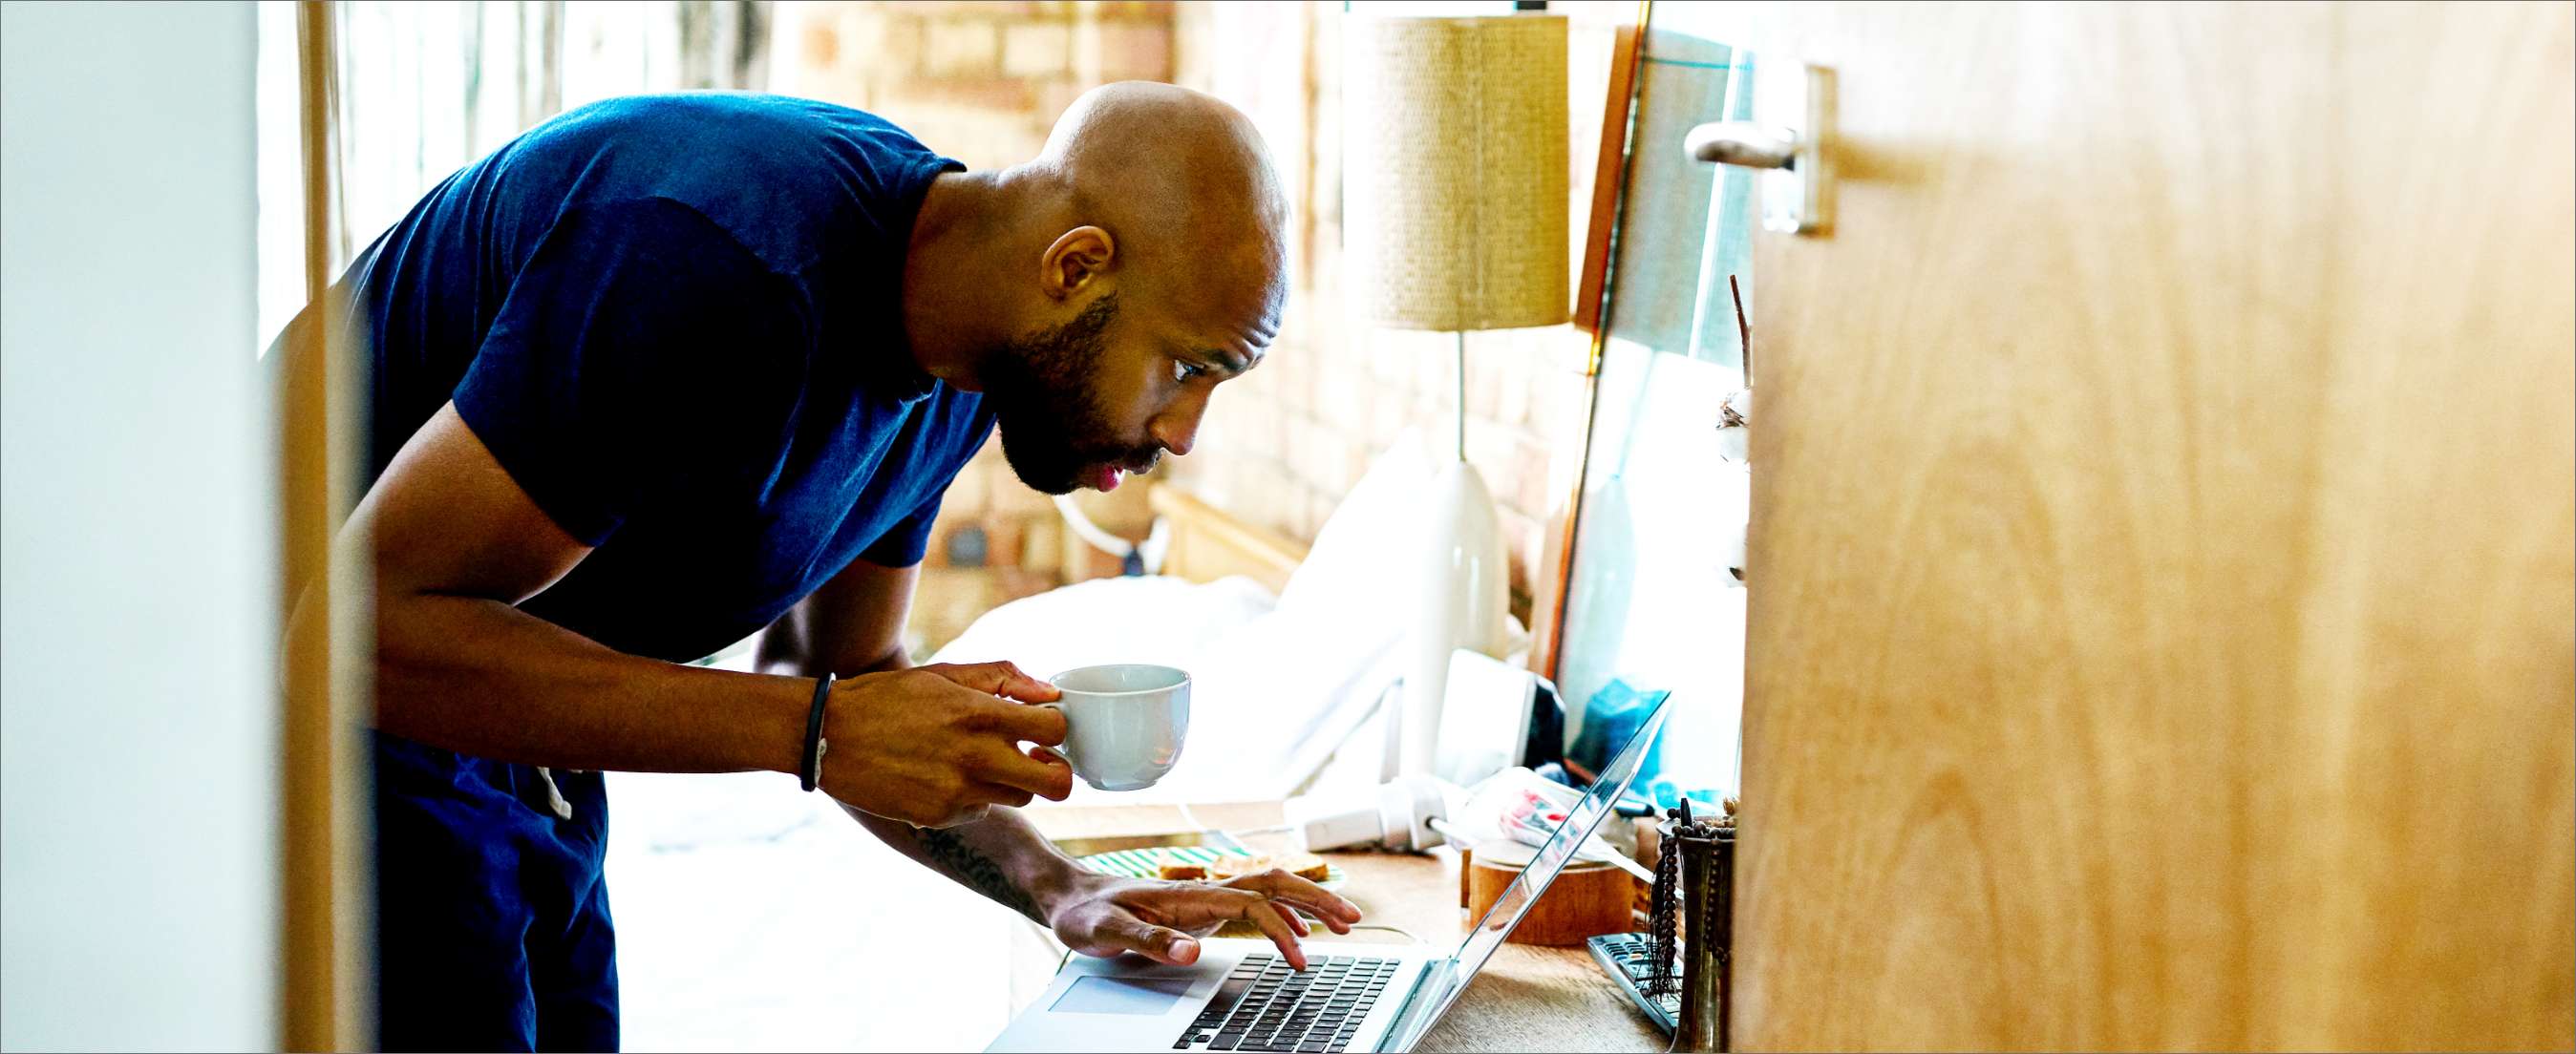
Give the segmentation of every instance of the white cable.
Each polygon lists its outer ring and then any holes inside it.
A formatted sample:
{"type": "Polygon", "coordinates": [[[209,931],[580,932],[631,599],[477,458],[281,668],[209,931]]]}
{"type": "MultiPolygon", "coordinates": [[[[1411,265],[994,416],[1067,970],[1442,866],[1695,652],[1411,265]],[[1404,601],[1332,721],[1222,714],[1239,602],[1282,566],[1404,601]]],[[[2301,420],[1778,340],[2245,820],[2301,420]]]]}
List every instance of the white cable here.
{"type": "Polygon", "coordinates": [[[1181,813],[1185,830],[1201,831],[1212,830],[1236,838],[1288,833],[1296,828],[1294,824],[1282,824],[1265,827],[1245,829],[1222,828],[1207,824],[1197,818],[1186,804],[1176,806],[1181,813]]]}
{"type": "Polygon", "coordinates": [[[1293,824],[1281,824],[1268,827],[1238,830],[1226,830],[1222,833],[1237,837],[1266,835],[1287,833],[1296,829],[1293,824]]]}
{"type": "Polygon", "coordinates": [[[1148,575],[1159,574],[1170,545],[1170,525],[1166,518],[1156,517],[1151,524],[1147,538],[1135,547],[1144,571],[1148,575]]]}
{"type": "MultiPolygon", "coordinates": [[[[1605,854],[1601,854],[1601,858],[1628,872],[1635,877],[1650,884],[1655,881],[1654,873],[1626,855],[1612,851],[1605,854]]],[[[1588,854],[1584,859],[1591,859],[1588,854]]]]}
{"type": "MultiPolygon", "coordinates": [[[[1628,856],[1608,846],[1595,835],[1572,858],[1578,862],[1596,862],[1609,863],[1648,883],[1656,882],[1654,873],[1628,856]]],[[[1443,834],[1452,845],[1469,846],[1473,841],[1463,836],[1463,832],[1441,819],[1434,819],[1429,822],[1433,828],[1443,834]]]]}
{"type": "Polygon", "coordinates": [[[1158,573],[1169,542],[1169,529],[1161,517],[1156,518],[1143,545],[1133,543],[1108,532],[1095,524],[1081,509],[1071,494],[1054,496],[1054,505],[1074,533],[1093,548],[1123,561],[1132,555],[1138,557],[1148,575],[1158,573]]]}

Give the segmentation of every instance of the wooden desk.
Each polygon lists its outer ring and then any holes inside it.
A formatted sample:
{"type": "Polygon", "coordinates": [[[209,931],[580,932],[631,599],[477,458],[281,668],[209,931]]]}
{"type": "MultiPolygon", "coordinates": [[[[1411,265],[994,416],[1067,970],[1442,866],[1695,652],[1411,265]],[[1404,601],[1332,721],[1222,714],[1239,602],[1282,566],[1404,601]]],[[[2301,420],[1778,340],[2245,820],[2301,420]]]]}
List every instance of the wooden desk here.
{"type": "MultiPolygon", "coordinates": [[[[1542,947],[1505,943],[1417,1048],[1424,1051],[1544,1050],[1663,1051],[1670,1042],[1627,1002],[1582,947],[1542,947]]],[[[1429,856],[1338,852],[1327,857],[1350,877],[1341,894],[1361,907],[1366,924],[1392,925],[1434,945],[1454,944],[1462,935],[1457,856],[1442,849],[1429,856]]],[[[1203,829],[1253,830],[1281,824],[1281,806],[1276,802],[1191,805],[1192,825],[1174,805],[1044,807],[1023,812],[1050,839],[1151,834],[1203,829]]],[[[1021,927],[1011,952],[1013,1011],[1026,1006],[1051,980],[1064,949],[1034,924],[1021,927]]],[[[1382,942],[1403,940],[1399,934],[1362,929],[1343,939],[1318,929],[1310,943],[1355,940],[1382,942]]],[[[1286,848],[1279,835],[1241,838],[1259,851],[1286,848]]]]}

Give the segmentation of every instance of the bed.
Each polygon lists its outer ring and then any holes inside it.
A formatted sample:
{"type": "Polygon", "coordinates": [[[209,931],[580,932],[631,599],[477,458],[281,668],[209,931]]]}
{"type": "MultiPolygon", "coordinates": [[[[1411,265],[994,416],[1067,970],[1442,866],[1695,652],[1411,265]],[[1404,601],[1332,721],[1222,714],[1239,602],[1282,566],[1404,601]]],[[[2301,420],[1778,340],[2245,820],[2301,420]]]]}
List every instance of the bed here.
{"type": "MultiPolygon", "coordinates": [[[[608,874],[617,918],[628,1049],[979,1049],[1007,1020],[1009,979],[1001,961],[1012,917],[868,838],[821,796],[798,793],[786,776],[613,775],[608,874]]],[[[1373,711],[1398,674],[1405,605],[1385,603],[1385,582],[1410,580],[1403,548],[1387,542],[1410,535],[1411,500],[1432,473],[1418,443],[1400,443],[1361,480],[1309,549],[1237,520],[1179,487],[1158,484],[1149,497],[1170,538],[1159,575],[1086,581],[1009,603],[980,618],[929,661],[1011,660],[1042,676],[1073,666],[1115,661],[1161,662],[1193,671],[1193,723],[1181,762],[1155,789],[1111,795],[1078,785],[1069,803],[1278,799],[1307,789],[1374,784],[1384,744],[1373,711]]]]}

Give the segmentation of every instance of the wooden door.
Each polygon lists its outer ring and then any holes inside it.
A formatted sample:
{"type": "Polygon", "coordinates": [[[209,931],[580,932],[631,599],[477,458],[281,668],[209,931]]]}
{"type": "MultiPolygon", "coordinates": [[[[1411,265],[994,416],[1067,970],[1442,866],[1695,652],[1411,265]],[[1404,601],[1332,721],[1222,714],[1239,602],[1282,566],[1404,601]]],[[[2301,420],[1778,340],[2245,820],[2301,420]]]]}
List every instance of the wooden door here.
{"type": "Polygon", "coordinates": [[[1835,229],[1824,238],[1764,234],[1756,251],[1758,390],[1735,1032],[1738,1048],[2561,1048],[2576,1042],[2576,448],[2576,254],[2569,5],[1743,5],[1740,35],[1767,62],[1804,59],[1834,68],[1839,84],[1835,229]]]}

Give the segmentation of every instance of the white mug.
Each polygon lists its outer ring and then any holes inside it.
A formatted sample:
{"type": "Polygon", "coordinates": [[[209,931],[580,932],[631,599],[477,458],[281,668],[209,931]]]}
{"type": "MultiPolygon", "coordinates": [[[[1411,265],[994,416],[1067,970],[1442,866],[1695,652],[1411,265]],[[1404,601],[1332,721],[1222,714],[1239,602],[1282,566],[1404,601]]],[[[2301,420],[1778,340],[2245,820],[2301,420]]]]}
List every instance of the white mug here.
{"type": "Polygon", "coordinates": [[[1184,670],[1140,663],[1083,667],[1060,673],[1050,679],[1062,694],[1058,702],[1039,704],[1060,711],[1067,720],[1068,731],[1063,749],[1045,748],[1064,760],[1089,786],[1106,791],[1127,791],[1149,787],[1171,770],[1179,757],[1188,726],[1191,680],[1184,670]]]}

